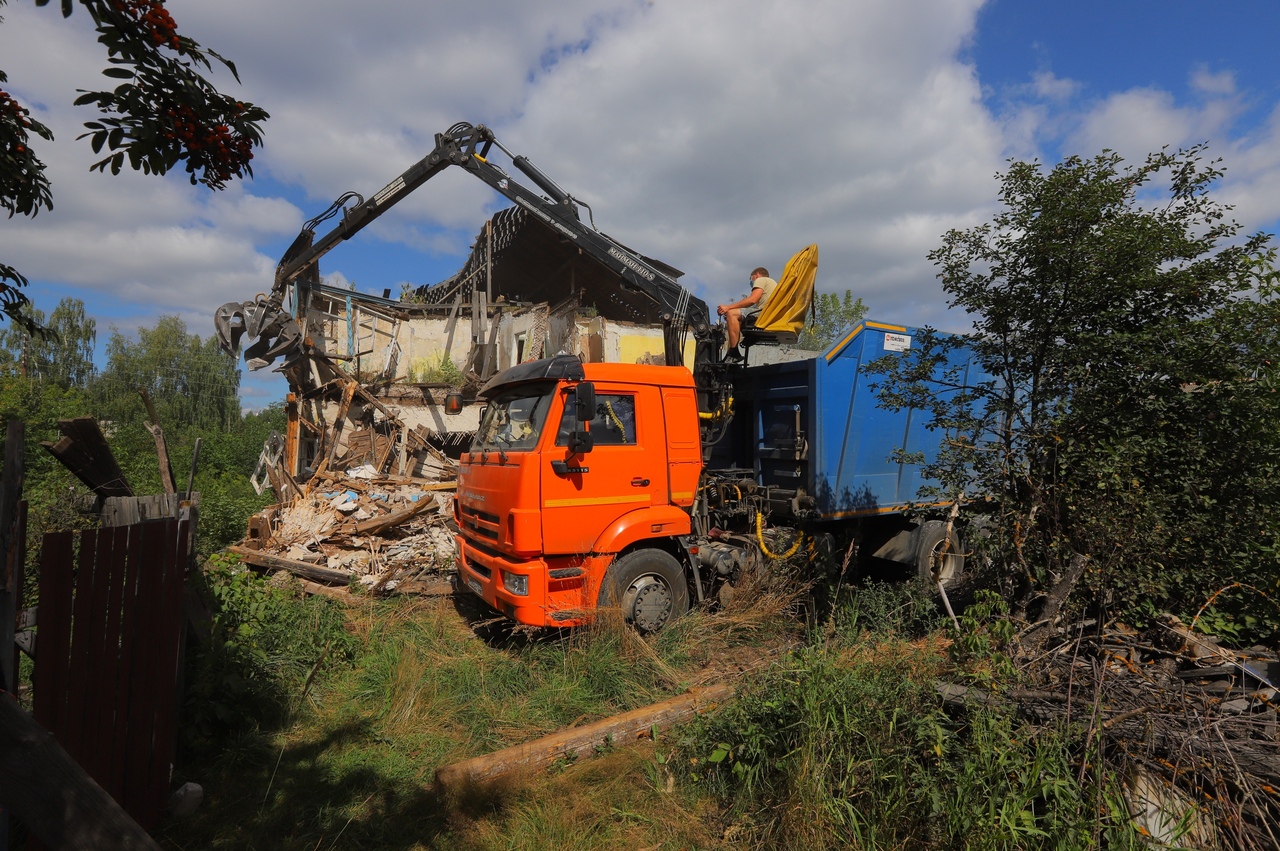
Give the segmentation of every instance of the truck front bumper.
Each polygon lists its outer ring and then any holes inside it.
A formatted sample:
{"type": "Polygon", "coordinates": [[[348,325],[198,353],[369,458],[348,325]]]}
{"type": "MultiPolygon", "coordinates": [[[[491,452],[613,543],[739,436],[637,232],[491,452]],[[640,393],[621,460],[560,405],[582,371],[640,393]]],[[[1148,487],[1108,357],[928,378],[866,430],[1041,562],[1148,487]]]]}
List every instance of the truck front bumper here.
{"type": "Polygon", "coordinates": [[[475,545],[462,534],[457,534],[458,572],[461,583],[495,609],[519,623],[536,626],[578,626],[589,622],[599,586],[598,579],[610,558],[595,556],[550,557],[521,560],[495,553],[491,548],[475,545]],[[504,579],[504,574],[517,579],[511,583],[528,591],[524,594],[512,593],[504,579]]]}

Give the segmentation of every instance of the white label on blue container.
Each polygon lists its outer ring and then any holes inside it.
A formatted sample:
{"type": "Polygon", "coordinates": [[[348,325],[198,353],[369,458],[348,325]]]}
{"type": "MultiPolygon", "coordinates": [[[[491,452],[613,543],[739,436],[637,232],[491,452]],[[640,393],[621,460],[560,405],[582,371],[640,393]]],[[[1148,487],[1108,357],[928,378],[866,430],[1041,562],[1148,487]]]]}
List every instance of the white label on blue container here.
{"type": "Polygon", "coordinates": [[[890,333],[885,333],[884,346],[885,351],[901,352],[908,351],[911,347],[911,338],[909,335],[890,333]]]}

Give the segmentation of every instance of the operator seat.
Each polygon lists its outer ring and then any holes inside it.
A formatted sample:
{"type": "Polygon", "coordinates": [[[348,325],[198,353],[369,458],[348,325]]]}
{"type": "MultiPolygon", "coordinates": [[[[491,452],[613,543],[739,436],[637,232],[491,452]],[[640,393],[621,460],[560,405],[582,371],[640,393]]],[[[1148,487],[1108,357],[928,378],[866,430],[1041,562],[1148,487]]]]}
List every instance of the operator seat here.
{"type": "Polygon", "coordinates": [[[748,354],[751,346],[794,344],[804,323],[806,314],[811,310],[818,263],[818,246],[813,244],[796,253],[787,263],[775,289],[762,310],[754,317],[744,317],[741,344],[748,354]]]}

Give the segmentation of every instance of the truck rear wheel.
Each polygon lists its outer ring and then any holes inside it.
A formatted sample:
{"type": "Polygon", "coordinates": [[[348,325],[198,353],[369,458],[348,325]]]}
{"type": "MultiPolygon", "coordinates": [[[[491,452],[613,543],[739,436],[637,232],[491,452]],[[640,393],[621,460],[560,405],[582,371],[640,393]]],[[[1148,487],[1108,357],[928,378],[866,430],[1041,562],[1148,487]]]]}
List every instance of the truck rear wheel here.
{"type": "Polygon", "coordinates": [[[935,588],[939,579],[944,587],[949,587],[961,577],[964,568],[965,558],[958,533],[953,526],[949,537],[947,533],[947,525],[944,521],[933,520],[921,524],[916,533],[917,544],[915,560],[918,577],[931,588],[935,588]]]}
{"type": "Polygon", "coordinates": [[[647,548],[634,551],[619,558],[609,567],[602,585],[598,601],[599,607],[619,607],[627,623],[635,627],[642,634],[655,632],[688,610],[689,599],[684,570],[674,557],[661,550],[647,548]]]}

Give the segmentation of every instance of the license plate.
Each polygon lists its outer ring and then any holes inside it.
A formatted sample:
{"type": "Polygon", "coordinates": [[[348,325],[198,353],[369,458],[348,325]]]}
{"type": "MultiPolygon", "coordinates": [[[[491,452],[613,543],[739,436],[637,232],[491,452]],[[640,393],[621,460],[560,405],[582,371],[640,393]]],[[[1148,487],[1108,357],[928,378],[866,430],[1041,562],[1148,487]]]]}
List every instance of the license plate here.
{"type": "Polygon", "coordinates": [[[471,590],[478,596],[483,597],[483,590],[481,584],[476,580],[468,577],[466,581],[471,590]]]}

